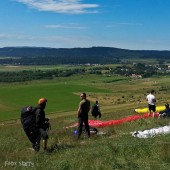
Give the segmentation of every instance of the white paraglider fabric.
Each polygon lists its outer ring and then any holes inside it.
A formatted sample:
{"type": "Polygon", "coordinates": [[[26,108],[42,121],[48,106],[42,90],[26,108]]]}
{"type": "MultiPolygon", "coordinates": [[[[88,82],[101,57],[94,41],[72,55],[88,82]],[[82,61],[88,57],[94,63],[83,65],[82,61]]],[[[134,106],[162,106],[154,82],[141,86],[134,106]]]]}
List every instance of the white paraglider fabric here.
{"type": "Polygon", "coordinates": [[[146,138],[153,137],[157,135],[163,134],[167,134],[170,133],[170,125],[169,125],[167,126],[166,126],[155,128],[149,130],[139,131],[131,132],[132,136],[140,138],[146,138]]]}

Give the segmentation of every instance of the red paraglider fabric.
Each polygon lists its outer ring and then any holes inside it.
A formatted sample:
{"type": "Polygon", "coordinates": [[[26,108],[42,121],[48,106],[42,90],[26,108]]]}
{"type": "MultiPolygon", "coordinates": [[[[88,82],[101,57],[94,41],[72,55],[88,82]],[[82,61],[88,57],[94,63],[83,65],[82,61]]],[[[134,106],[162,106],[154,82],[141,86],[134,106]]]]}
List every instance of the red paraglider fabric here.
{"type": "MultiPolygon", "coordinates": [[[[132,121],[137,120],[143,118],[153,117],[151,116],[153,115],[148,116],[148,113],[143,114],[145,115],[134,115],[126,117],[121,119],[115,120],[104,121],[94,120],[89,120],[89,125],[93,127],[103,127],[115,125],[121,124],[123,123],[132,121]]],[[[72,125],[67,128],[75,127],[79,124],[77,123],[76,123],[72,125]]],[[[159,115],[159,113],[155,113],[155,117],[158,117],[159,115]]]]}

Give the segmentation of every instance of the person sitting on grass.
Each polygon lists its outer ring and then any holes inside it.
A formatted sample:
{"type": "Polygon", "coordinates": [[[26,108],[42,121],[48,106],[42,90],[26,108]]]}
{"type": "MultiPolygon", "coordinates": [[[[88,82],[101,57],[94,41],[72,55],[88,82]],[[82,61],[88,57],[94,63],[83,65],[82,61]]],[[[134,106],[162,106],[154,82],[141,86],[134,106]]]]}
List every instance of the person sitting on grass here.
{"type": "Polygon", "coordinates": [[[169,105],[170,104],[166,103],[165,106],[166,109],[162,111],[159,112],[159,117],[170,117],[170,110],[169,105]]]}

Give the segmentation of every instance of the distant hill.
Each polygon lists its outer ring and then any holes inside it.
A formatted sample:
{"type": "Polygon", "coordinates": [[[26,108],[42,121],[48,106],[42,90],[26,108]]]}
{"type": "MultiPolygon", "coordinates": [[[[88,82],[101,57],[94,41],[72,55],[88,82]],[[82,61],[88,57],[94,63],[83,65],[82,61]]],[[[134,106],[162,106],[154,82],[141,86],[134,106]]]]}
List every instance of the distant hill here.
{"type": "Polygon", "coordinates": [[[138,59],[143,58],[166,59],[170,59],[170,51],[166,51],[146,50],[131,50],[123,49],[108,47],[102,47],[80,48],[55,48],[33,47],[3,47],[5,48],[0,48],[0,64],[20,64],[24,65],[45,64],[82,64],[89,63],[94,64],[94,63],[98,64],[119,63],[121,59],[140,58],[138,59]]]}

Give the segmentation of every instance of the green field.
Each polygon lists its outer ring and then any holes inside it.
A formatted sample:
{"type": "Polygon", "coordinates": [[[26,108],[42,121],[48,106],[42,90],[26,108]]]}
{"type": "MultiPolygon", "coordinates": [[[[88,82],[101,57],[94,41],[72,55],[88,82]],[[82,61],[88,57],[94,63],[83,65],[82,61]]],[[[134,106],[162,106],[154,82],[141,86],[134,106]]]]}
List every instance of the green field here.
{"type": "Polygon", "coordinates": [[[8,65],[6,66],[0,66],[0,71],[16,71],[31,70],[41,70],[56,69],[60,69],[65,68],[65,67],[61,65],[59,66],[14,66],[8,65]]]}
{"type": "MultiPolygon", "coordinates": [[[[164,105],[165,102],[170,102],[170,77],[156,77],[144,79],[133,79],[117,76],[111,77],[91,75],[77,75],[67,78],[59,78],[48,81],[37,81],[20,83],[6,84],[0,84],[0,150],[1,154],[0,159],[0,169],[22,169],[49,170],[53,169],[58,170],[106,170],[120,170],[141,170],[145,169],[150,170],[170,170],[170,155],[169,151],[170,147],[170,134],[158,136],[153,138],[143,139],[135,138],[129,133],[138,130],[143,130],[167,125],[170,119],[160,119],[154,118],[143,119],[119,125],[102,128],[97,129],[105,135],[92,136],[88,140],[84,134],[79,142],[73,133],[76,128],[66,129],[65,127],[77,122],[77,118],[76,111],[78,107],[80,92],[86,92],[92,104],[98,99],[101,106],[102,114],[101,121],[108,120],[119,119],[130,115],[134,115],[134,109],[147,107],[145,96],[150,89],[156,89],[157,105],[164,105]],[[21,108],[26,105],[37,105],[37,100],[41,97],[46,97],[49,101],[46,109],[47,117],[49,117],[53,128],[49,132],[49,153],[44,153],[42,150],[36,154],[28,149],[31,145],[23,131],[19,120],[21,108]],[[15,118],[15,122],[10,120],[15,118]]],[[[94,119],[90,114],[88,119],[94,119]]]]}
{"type": "Polygon", "coordinates": [[[92,93],[109,93],[110,91],[106,89],[93,86],[89,86],[83,83],[84,81],[83,79],[82,83],[78,83],[80,80],[88,77],[79,76],[72,79],[58,79],[50,82],[46,81],[40,81],[28,83],[20,84],[6,84],[0,85],[0,121],[10,119],[19,118],[21,108],[25,106],[30,105],[36,106],[39,98],[45,97],[49,100],[48,101],[47,113],[56,113],[61,112],[72,111],[77,109],[79,99],[79,95],[80,93],[85,91],[86,92],[90,95],[92,93]]]}

